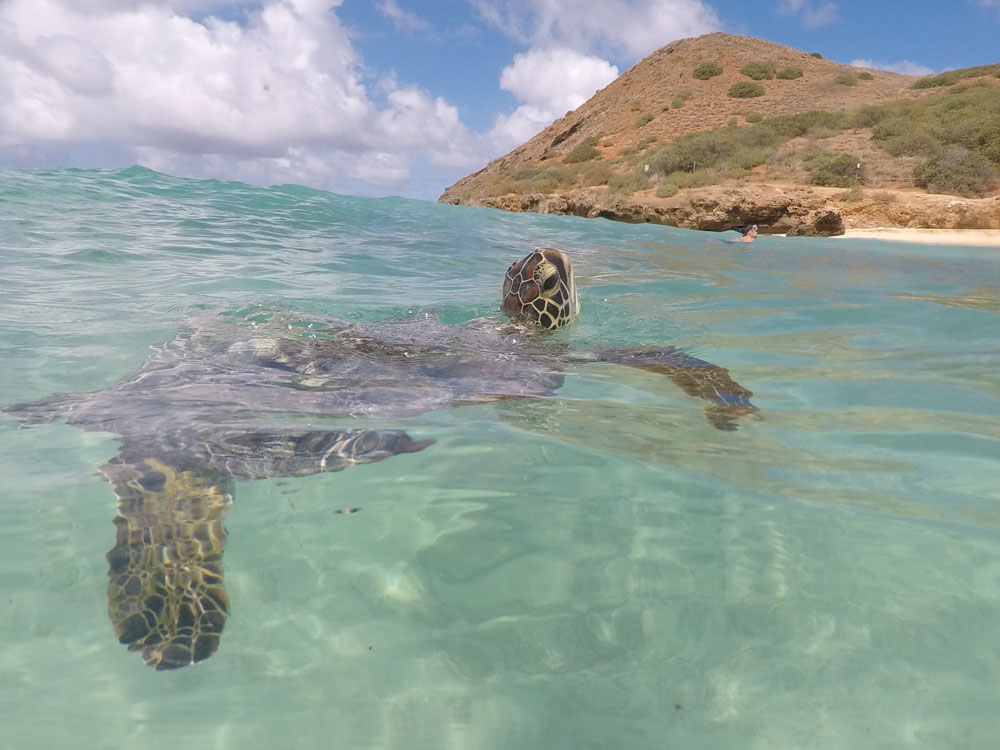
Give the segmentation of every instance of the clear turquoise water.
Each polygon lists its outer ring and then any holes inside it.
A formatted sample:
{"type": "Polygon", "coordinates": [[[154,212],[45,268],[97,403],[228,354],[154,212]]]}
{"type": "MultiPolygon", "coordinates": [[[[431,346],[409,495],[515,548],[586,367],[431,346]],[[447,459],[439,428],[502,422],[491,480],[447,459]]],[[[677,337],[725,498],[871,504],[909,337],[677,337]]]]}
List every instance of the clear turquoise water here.
{"type": "Polygon", "coordinates": [[[400,423],[410,434],[439,440],[430,450],[334,474],[244,483],[228,516],[227,584],[233,608],[218,654],[196,667],[158,674],[117,643],[105,611],[106,561],[117,503],[94,469],[116,452],[115,437],[55,423],[24,430],[0,417],[0,702],[8,747],[429,748],[994,748],[1000,725],[1000,249],[919,246],[871,241],[763,238],[750,245],[725,245],[716,234],[570,218],[521,215],[398,199],[353,199],[291,186],[263,189],[228,183],[180,180],[135,168],[115,173],[65,171],[0,174],[0,403],[109,386],[141,364],[150,345],[170,338],[186,318],[208,307],[260,305],[373,321],[424,312],[452,322],[494,313],[503,269],[535,245],[562,247],[575,260],[584,312],[564,338],[574,347],[671,343],[728,368],[762,410],[734,433],[716,432],[702,417],[701,404],[656,375],[609,365],[580,366],[553,398],[429,413],[400,423]],[[351,517],[332,513],[350,504],[364,509],[351,517]]]}

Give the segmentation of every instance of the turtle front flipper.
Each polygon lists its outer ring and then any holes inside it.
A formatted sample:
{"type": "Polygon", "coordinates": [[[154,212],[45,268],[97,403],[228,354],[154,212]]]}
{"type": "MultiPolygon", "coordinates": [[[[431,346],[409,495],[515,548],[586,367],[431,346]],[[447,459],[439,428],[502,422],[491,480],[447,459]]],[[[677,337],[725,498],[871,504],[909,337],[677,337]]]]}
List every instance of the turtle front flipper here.
{"type": "Polygon", "coordinates": [[[672,347],[658,349],[598,350],[596,355],[600,361],[620,364],[664,375],[689,395],[703,399],[711,403],[705,409],[705,415],[710,424],[720,430],[732,431],[737,429],[737,419],[760,411],[749,401],[753,393],[732,379],[727,369],[697,358],[672,347]]]}
{"type": "Polygon", "coordinates": [[[108,612],[120,642],[141,653],[143,661],[159,670],[178,668],[204,660],[215,652],[230,609],[224,585],[222,561],[227,535],[222,523],[233,498],[233,480],[304,475],[343,470],[353,465],[379,461],[396,454],[421,451],[435,441],[414,441],[404,431],[342,430],[221,431],[212,429],[161,435],[147,440],[125,440],[117,456],[102,467],[100,472],[110,482],[119,501],[115,545],[109,552],[108,612]]]}

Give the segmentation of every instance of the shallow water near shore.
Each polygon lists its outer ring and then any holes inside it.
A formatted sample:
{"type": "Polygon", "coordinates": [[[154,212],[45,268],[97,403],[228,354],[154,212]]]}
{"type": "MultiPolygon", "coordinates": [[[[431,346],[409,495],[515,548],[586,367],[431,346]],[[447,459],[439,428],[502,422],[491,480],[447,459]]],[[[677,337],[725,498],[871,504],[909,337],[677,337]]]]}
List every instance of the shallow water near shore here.
{"type": "Polygon", "coordinates": [[[930,246],[866,240],[762,237],[752,244],[726,244],[722,235],[565,217],[521,215],[408,200],[343,197],[295,186],[269,188],[172,178],[137,168],[120,171],[0,172],[0,404],[109,387],[138,367],[149,351],[205,309],[259,306],[365,322],[427,315],[453,323],[496,313],[504,268],[535,245],[563,248],[575,262],[582,307],[580,320],[557,336],[572,348],[671,344],[728,369],[761,410],[730,433],[712,429],[702,406],[660,375],[607,364],[575,365],[552,397],[435,411],[387,424],[437,443],[424,451],[332,474],[239,483],[227,520],[226,578],[232,609],[218,652],[201,665],[159,674],[117,642],[105,609],[106,553],[114,541],[115,496],[95,471],[117,451],[116,436],[55,423],[24,429],[0,414],[0,697],[9,747],[164,748],[666,748],[993,748],[1000,731],[1000,266],[996,248],[930,246]]]}

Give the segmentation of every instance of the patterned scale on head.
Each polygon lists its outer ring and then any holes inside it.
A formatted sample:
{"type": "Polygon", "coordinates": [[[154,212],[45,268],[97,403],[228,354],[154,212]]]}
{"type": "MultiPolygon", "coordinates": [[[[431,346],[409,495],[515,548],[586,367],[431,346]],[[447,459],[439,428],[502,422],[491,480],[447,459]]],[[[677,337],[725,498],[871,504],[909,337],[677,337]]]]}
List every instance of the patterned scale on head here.
{"type": "Polygon", "coordinates": [[[579,301],[571,263],[563,252],[550,248],[542,248],[534,251],[509,267],[504,280],[501,311],[517,322],[527,322],[546,330],[553,330],[569,323],[576,318],[579,312],[579,301]]]}

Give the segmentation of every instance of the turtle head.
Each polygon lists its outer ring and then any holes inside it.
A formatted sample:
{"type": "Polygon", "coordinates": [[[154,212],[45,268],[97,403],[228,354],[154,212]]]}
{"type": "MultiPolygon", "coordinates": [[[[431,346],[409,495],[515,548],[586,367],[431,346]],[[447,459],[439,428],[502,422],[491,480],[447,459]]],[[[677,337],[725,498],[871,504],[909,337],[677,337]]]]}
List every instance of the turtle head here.
{"type": "Polygon", "coordinates": [[[517,322],[527,323],[545,330],[553,330],[567,324],[576,318],[579,312],[579,302],[571,262],[564,252],[550,248],[542,248],[513,263],[507,270],[503,286],[501,311],[517,322]]]}

